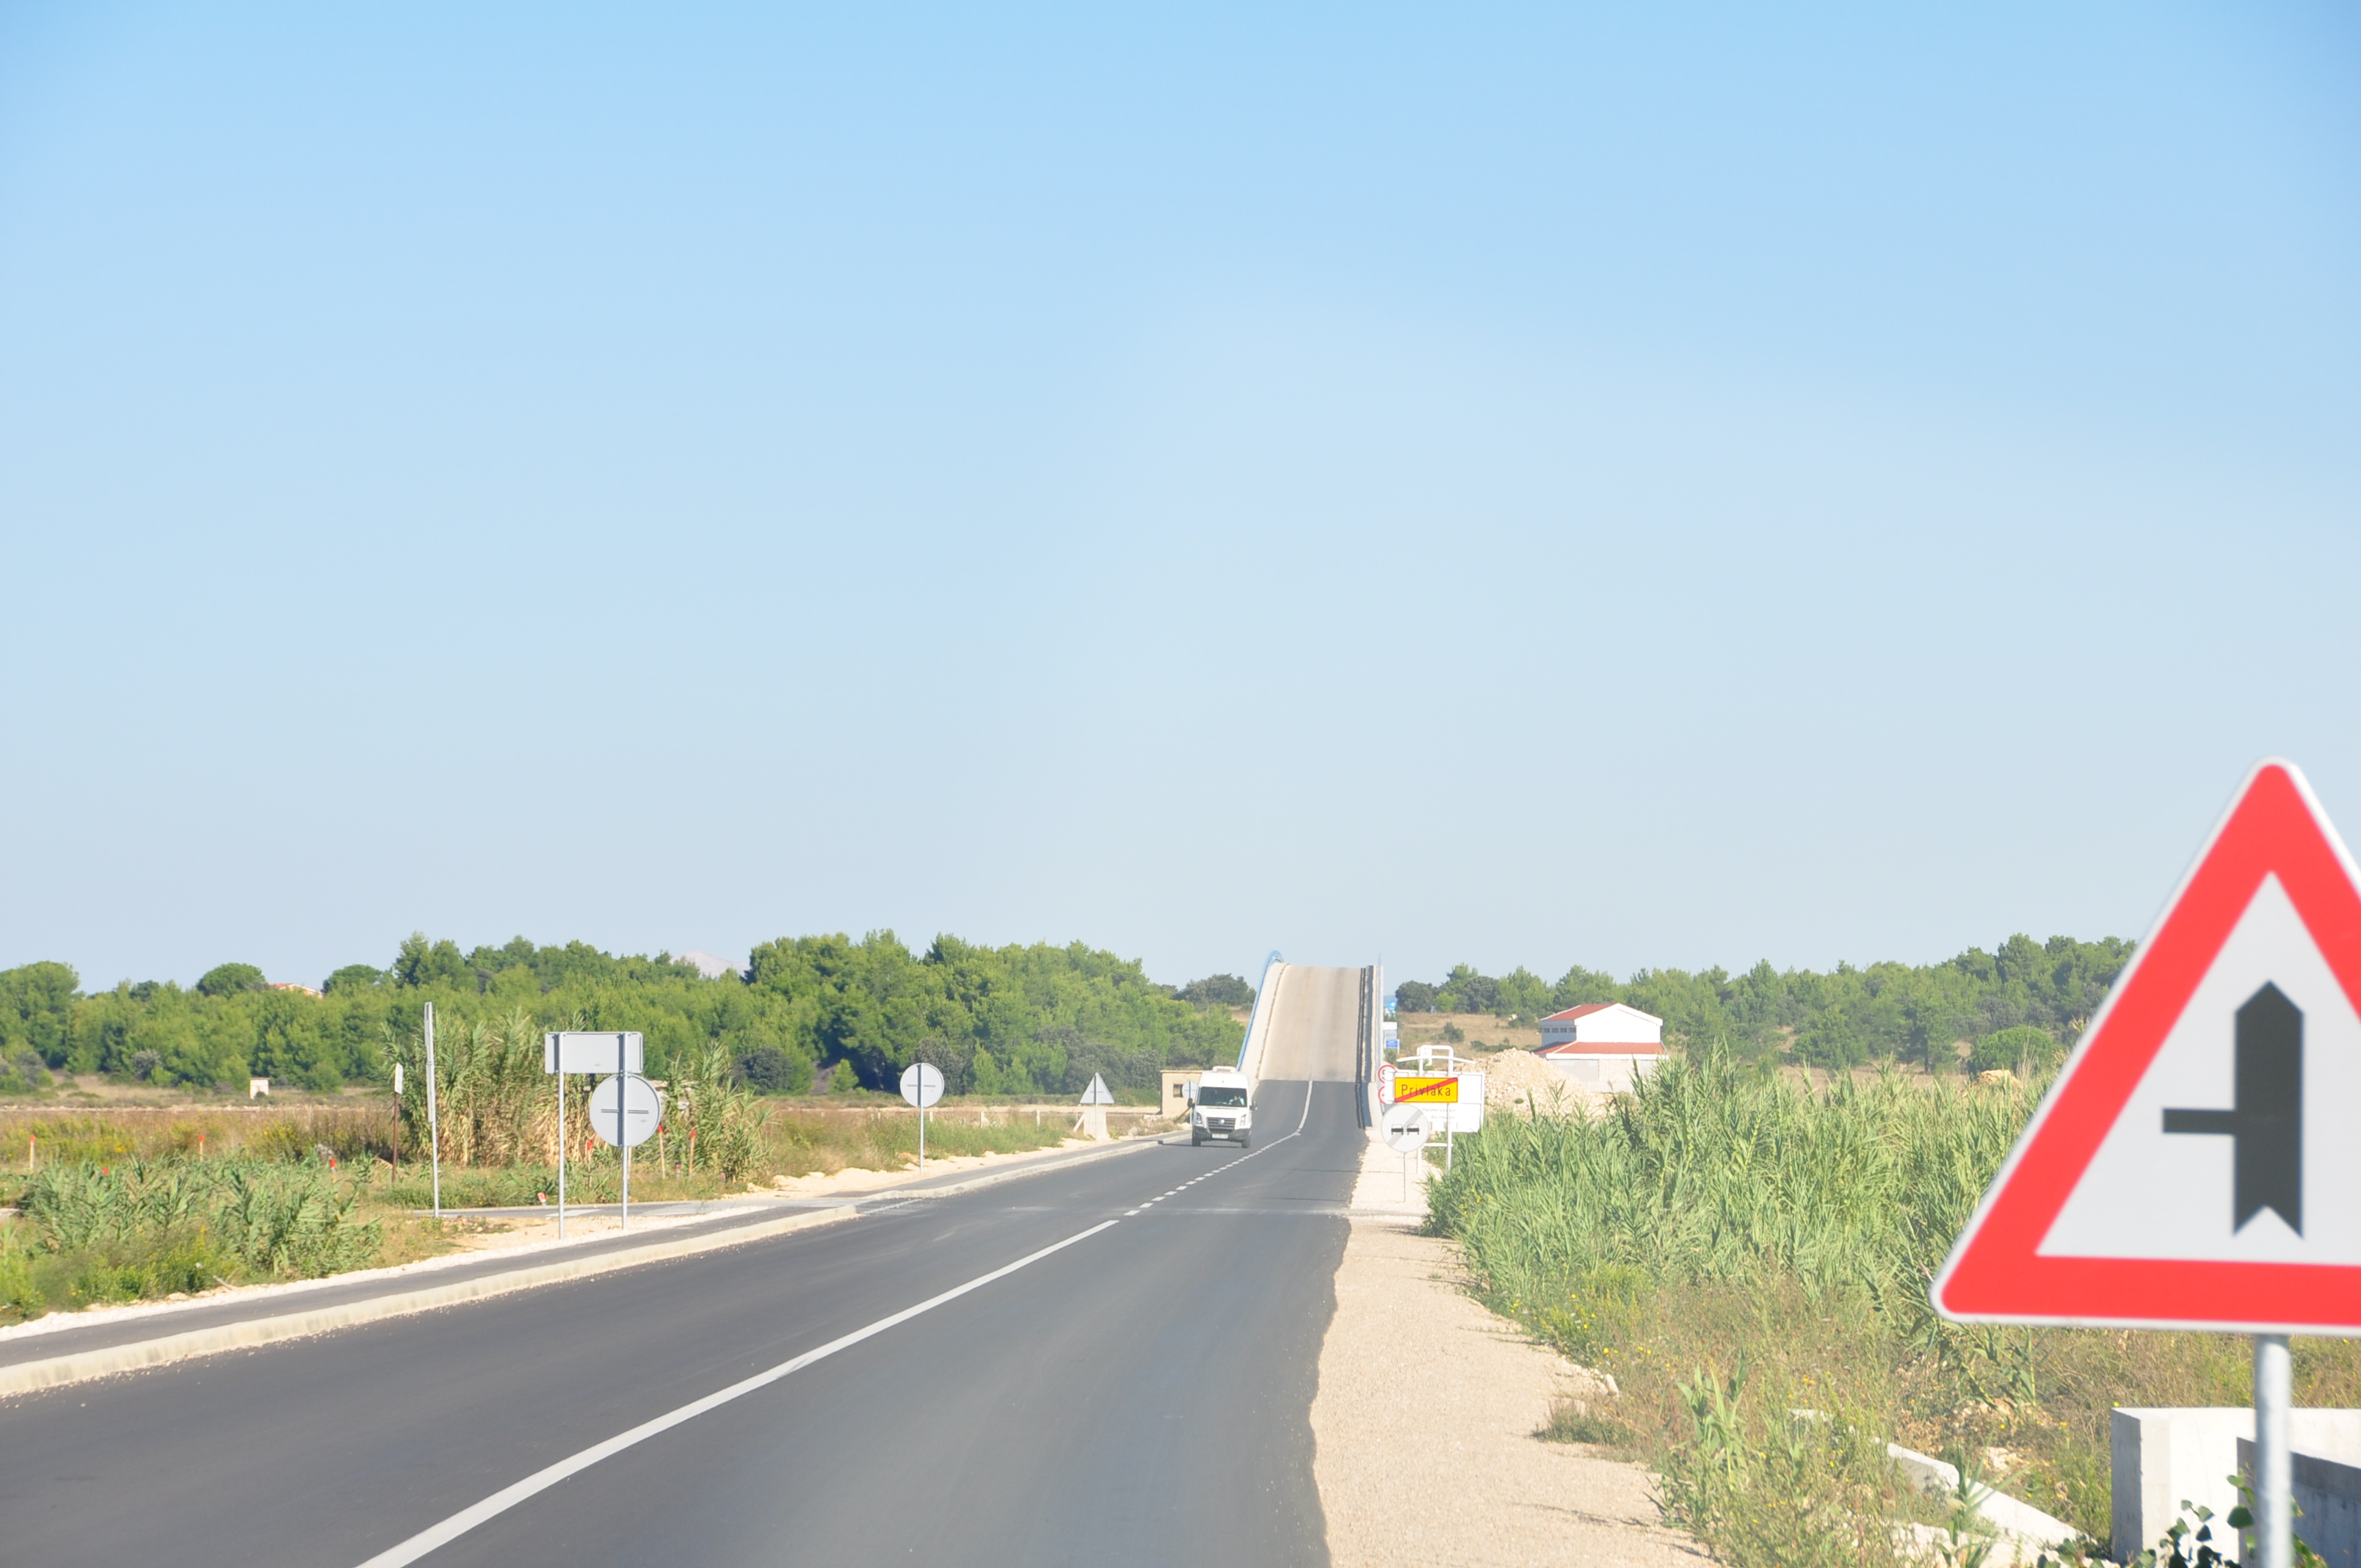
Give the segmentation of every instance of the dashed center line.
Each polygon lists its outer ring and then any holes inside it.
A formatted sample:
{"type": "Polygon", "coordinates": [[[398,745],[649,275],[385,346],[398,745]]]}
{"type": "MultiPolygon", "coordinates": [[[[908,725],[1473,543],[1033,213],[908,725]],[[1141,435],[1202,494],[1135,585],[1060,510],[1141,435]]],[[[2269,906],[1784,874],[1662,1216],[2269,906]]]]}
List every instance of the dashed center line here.
{"type": "Polygon", "coordinates": [[[1142,1213],[1146,1209],[1237,1165],[1265,1153],[1301,1134],[1304,1125],[1308,1124],[1311,1088],[1307,1084],[1303,1108],[1297,1128],[1289,1134],[1202,1174],[1174,1189],[1124,1212],[1126,1218],[1142,1213]]]}

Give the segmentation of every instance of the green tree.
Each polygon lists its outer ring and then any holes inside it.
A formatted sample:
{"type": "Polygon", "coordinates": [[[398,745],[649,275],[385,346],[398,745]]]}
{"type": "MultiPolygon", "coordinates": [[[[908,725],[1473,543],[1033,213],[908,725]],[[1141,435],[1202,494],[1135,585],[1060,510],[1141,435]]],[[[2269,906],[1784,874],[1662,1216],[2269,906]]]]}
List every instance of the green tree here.
{"type": "Polygon", "coordinates": [[[79,996],[79,979],[70,965],[43,960],[0,972],[0,1055],[13,1057],[26,1048],[38,1054],[49,1068],[64,1068],[70,1056],[73,1006],[79,996]]]}
{"type": "Polygon", "coordinates": [[[1463,963],[1455,966],[1436,990],[1434,1011],[1455,1014],[1492,1013],[1499,1000],[1500,981],[1483,975],[1472,966],[1463,963]]]}
{"type": "Polygon", "coordinates": [[[323,988],[324,992],[331,995],[339,995],[375,989],[385,982],[387,972],[368,964],[350,964],[339,968],[328,977],[323,988]]]}
{"type": "Polygon", "coordinates": [[[1940,963],[1915,966],[1884,961],[1861,969],[1841,961],[1830,971],[1776,970],[1765,960],[1736,977],[1720,970],[1641,970],[1620,983],[1609,974],[1574,965],[1540,999],[1523,969],[1497,980],[1460,964],[1438,985],[1406,979],[1397,985],[1402,1010],[1517,1012],[1619,1001],[1664,1019],[1667,1040],[1676,1045],[1719,1045],[1737,1056],[1759,1058],[1784,1050],[1817,1065],[1845,1066],[1897,1058],[1948,1069],[1958,1042],[2027,1028],[2046,1034],[2054,1050],[2077,1039],[2131,957],[2132,943],[2111,938],[2090,943],[2058,935],[2042,943],[2017,933],[1991,952],[1973,948],[1940,963]]]}
{"type": "Polygon", "coordinates": [[[2035,1076],[2055,1068],[2062,1054],[2049,1032],[2033,1025],[2019,1025],[1992,1033],[1976,1042],[1963,1068],[1971,1074],[1994,1069],[2008,1070],[2023,1078],[2035,1076]]]}
{"type": "Polygon", "coordinates": [[[447,939],[431,943],[421,930],[402,941],[391,971],[396,984],[405,988],[415,989],[432,986],[450,986],[472,981],[475,972],[455,943],[447,939]]]}
{"type": "Polygon", "coordinates": [[[268,982],[263,970],[251,964],[232,962],[220,965],[207,971],[196,983],[196,991],[201,995],[218,998],[265,989],[268,982]]]}
{"type": "Polygon", "coordinates": [[[1255,1000],[1255,990],[1240,977],[1233,974],[1222,973],[1193,981],[1177,990],[1174,993],[1178,1000],[1202,1006],[1213,1005],[1233,1008],[1251,1007],[1255,1000]]]}

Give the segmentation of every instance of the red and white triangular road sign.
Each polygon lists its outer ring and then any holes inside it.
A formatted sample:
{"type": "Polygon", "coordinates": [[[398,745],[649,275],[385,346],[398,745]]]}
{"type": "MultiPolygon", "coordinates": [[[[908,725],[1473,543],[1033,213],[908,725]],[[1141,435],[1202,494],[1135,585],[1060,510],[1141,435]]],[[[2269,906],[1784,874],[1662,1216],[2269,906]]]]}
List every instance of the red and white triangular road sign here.
{"type": "Polygon", "coordinates": [[[2361,1332],[2361,875],[2295,766],[2268,760],[2256,767],[2083,1037],[1937,1277],[1930,1294],[1938,1311],[1958,1320],[2295,1332],[2361,1332]]]}

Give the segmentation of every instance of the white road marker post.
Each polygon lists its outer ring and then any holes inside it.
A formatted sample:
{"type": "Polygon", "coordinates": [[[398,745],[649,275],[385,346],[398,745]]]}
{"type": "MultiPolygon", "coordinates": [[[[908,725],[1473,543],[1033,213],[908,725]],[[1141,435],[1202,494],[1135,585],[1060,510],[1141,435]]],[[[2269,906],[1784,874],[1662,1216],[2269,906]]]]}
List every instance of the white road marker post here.
{"type": "Polygon", "coordinates": [[[430,1129],[430,1154],[434,1214],[438,1225],[441,1219],[439,1172],[439,1132],[434,1051],[434,1024],[433,1004],[429,1003],[423,1004],[423,1034],[427,1070],[426,1093],[430,1129]]]}
{"type": "Polygon", "coordinates": [[[627,1109],[631,1097],[628,1092],[629,1066],[626,1055],[626,1036],[619,1032],[617,1038],[616,1142],[620,1151],[620,1216],[619,1230],[627,1232],[631,1143],[626,1126],[627,1109]]]}

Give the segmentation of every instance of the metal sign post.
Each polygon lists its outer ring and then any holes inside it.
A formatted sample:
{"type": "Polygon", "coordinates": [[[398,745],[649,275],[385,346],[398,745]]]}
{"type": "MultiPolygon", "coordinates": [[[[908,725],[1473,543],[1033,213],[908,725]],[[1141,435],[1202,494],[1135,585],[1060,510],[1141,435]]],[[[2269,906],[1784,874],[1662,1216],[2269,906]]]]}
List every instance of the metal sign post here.
{"type": "Polygon", "coordinates": [[[1408,1195],[1408,1175],[1411,1159],[1427,1146],[1431,1135],[1431,1120],[1425,1107],[1413,1102],[1402,1102],[1388,1108],[1383,1118],[1384,1135],[1389,1146],[1403,1156],[1401,1197],[1406,1202],[1408,1195]]]}
{"type": "MultiPolygon", "coordinates": [[[[566,1124],[566,1080],[568,1074],[598,1074],[609,1070],[609,1053],[621,1069],[619,1079],[628,1080],[644,1070],[644,1035],[635,1031],[561,1031],[544,1035],[544,1071],[555,1076],[557,1081],[558,1206],[558,1238],[566,1236],[567,1199],[566,1191],[568,1132],[566,1124]]],[[[625,1229],[628,1216],[629,1142],[620,1142],[623,1154],[623,1193],[625,1229]]],[[[594,1103],[590,1115],[593,1132],[602,1138],[607,1135],[598,1124],[601,1110],[594,1103]]],[[[624,1131],[619,1108],[617,1133],[624,1131]]]]}
{"type": "Polygon", "coordinates": [[[618,1089],[615,1112],[616,1143],[620,1152],[620,1197],[619,1231],[628,1232],[629,1192],[631,1145],[625,1129],[626,1107],[630,1095],[625,1091],[630,1075],[623,1038],[619,1034],[616,1043],[616,1078],[618,1089]]]}
{"type": "Polygon", "coordinates": [[[2257,1559],[2268,1568],[2293,1568],[2290,1428],[2291,1363],[2290,1335],[2263,1333],[2254,1336],[2253,1400],[2256,1432],[2256,1473],[2253,1478],[2257,1505],[2254,1527],[2257,1559]]]}
{"type": "Polygon", "coordinates": [[[2361,1191],[2361,1141],[2350,1137],[2342,1091],[2361,1057],[2353,1024],[2361,989],[2361,872],[2295,766],[2269,759],[2256,765],[2074,1049],[1937,1277],[1930,1293],[1939,1313],[1960,1321],[2242,1332],[2254,1338],[2253,1552],[2261,1568],[2292,1568],[2290,1334],[2361,1334],[2361,1258],[2355,1246],[2355,1194],[2361,1191]]]}
{"type": "Polygon", "coordinates": [[[661,1095],[646,1079],[636,1073],[618,1073],[601,1079],[588,1100],[588,1116],[597,1137],[616,1146],[621,1153],[626,1183],[623,1191],[627,1215],[629,1158],[631,1148],[653,1135],[662,1120],[664,1102],[661,1095]]]}
{"type": "Polygon", "coordinates": [[[427,1069],[426,1094],[430,1128],[430,1157],[432,1175],[434,1215],[439,1225],[441,1217],[439,1174],[439,1129],[437,1118],[437,1094],[434,1053],[434,1020],[433,1004],[428,1003],[423,1005],[423,1034],[427,1069]]]}
{"type": "Polygon", "coordinates": [[[918,1168],[923,1171],[925,1154],[926,1110],[940,1099],[944,1087],[944,1079],[940,1069],[932,1064],[921,1061],[911,1064],[901,1075],[899,1085],[903,1098],[918,1110],[918,1168]]]}

